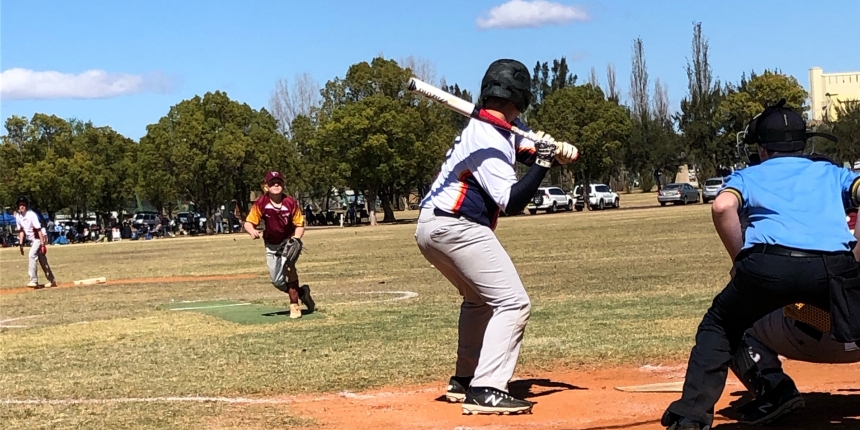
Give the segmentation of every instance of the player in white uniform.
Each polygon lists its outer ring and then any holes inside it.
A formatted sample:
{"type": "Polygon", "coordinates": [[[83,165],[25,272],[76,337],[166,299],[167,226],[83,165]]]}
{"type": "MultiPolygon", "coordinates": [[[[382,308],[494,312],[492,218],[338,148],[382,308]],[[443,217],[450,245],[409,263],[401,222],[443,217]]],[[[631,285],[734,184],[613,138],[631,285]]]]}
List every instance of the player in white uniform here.
{"type": "MultiPolygon", "coordinates": [[[[517,362],[521,343],[530,312],[530,301],[514,265],[494,234],[500,210],[512,215],[520,213],[534,194],[556,157],[556,144],[549,135],[541,135],[536,143],[473,119],[461,133],[442,165],[440,173],[423,201],[415,236],[421,253],[456,287],[463,298],[459,321],[459,335],[455,375],[450,379],[447,396],[450,401],[463,401],[463,413],[523,413],[531,410],[532,402],[509,396],[508,386],[517,362]],[[531,166],[523,178],[518,181],[514,167],[517,160],[531,166]]],[[[490,65],[482,81],[480,102],[490,114],[528,130],[516,119],[528,106],[531,99],[529,70],[516,60],[498,60],[490,65]]],[[[559,161],[570,162],[574,154],[559,154],[559,161]]]]}
{"type": "Polygon", "coordinates": [[[38,269],[37,264],[41,265],[47,279],[46,287],[51,287],[56,285],[56,280],[51,270],[46,256],[47,250],[46,245],[48,241],[41,224],[38,215],[33,211],[29,209],[29,202],[27,198],[22,196],[17,199],[16,205],[18,210],[15,213],[15,218],[19,234],[19,245],[21,254],[24,255],[24,245],[25,239],[32,242],[29,253],[29,274],[30,280],[27,287],[38,287],[38,269]]]}

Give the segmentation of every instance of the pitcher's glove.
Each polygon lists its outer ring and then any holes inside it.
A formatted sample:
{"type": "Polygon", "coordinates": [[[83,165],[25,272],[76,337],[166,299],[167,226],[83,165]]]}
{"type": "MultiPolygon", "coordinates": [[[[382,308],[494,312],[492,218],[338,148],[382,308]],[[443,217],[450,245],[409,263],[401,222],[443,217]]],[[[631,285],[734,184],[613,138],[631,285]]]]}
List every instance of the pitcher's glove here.
{"type": "Polygon", "coordinates": [[[302,251],[303,245],[301,239],[297,238],[290,238],[282,244],[282,255],[288,263],[294,264],[298,259],[302,251]]]}

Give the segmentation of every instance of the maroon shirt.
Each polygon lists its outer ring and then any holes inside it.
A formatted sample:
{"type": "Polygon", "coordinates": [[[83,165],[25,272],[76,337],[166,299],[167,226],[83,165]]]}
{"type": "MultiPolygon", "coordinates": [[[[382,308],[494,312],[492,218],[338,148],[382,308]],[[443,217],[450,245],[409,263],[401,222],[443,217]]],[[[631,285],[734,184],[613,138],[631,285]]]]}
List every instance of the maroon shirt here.
{"type": "Polygon", "coordinates": [[[291,196],[284,196],[279,208],[272,202],[269,194],[266,194],[255,201],[246,220],[256,226],[263,220],[265,227],[263,235],[264,241],[269,244],[279,244],[292,237],[295,233],[296,227],[304,226],[305,221],[304,216],[296,201],[291,196]]]}

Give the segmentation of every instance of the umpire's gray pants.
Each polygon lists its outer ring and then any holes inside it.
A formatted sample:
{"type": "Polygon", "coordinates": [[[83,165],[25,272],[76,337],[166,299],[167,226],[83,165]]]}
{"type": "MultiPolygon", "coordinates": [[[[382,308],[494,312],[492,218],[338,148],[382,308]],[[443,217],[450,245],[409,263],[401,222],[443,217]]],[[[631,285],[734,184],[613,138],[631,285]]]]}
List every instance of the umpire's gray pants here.
{"type": "Polygon", "coordinates": [[[28,272],[31,283],[38,283],[38,266],[40,265],[45,273],[47,281],[54,282],[55,279],[48,262],[46,255],[40,252],[41,243],[41,239],[33,239],[28,256],[29,257],[28,272]]]}
{"type": "Polygon", "coordinates": [[[279,290],[287,292],[289,284],[299,281],[295,266],[287,261],[283,255],[278,255],[279,244],[270,244],[266,243],[266,251],[267,265],[269,270],[271,283],[279,290]]]}
{"type": "Polygon", "coordinates": [[[463,298],[459,321],[459,335],[455,375],[460,376],[474,376],[471,385],[477,387],[493,387],[507,392],[507,385],[513,375],[518,358],[524,330],[530,315],[530,300],[511,260],[491,229],[464,218],[436,217],[431,210],[422,209],[415,234],[418,246],[425,258],[431,263],[456,287],[463,298]]]}
{"type": "Polygon", "coordinates": [[[829,333],[824,333],[819,340],[815,338],[797,328],[794,324],[794,319],[784,316],[781,308],[756,322],[754,326],[745,333],[745,340],[751,350],[753,357],[757,362],[757,366],[774,385],[785,377],[778,355],[794,360],[815,363],[853,363],[860,362],[860,351],[855,344],[844,344],[831,339],[829,333]]]}

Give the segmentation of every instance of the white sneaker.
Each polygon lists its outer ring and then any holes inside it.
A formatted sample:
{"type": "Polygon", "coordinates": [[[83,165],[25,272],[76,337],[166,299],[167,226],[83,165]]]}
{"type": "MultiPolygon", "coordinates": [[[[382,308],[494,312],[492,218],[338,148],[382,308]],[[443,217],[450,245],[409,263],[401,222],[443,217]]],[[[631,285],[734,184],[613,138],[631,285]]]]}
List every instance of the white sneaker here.
{"type": "Polygon", "coordinates": [[[29,282],[27,285],[27,287],[31,288],[35,288],[38,287],[38,283],[36,282],[29,282]]]}
{"type": "Polygon", "coordinates": [[[295,319],[301,318],[302,316],[301,308],[299,304],[295,303],[294,304],[290,304],[290,318],[295,319]]]}
{"type": "Polygon", "coordinates": [[[56,280],[52,280],[54,281],[48,281],[44,286],[47,288],[49,288],[57,286],[57,284],[56,280]]]}

